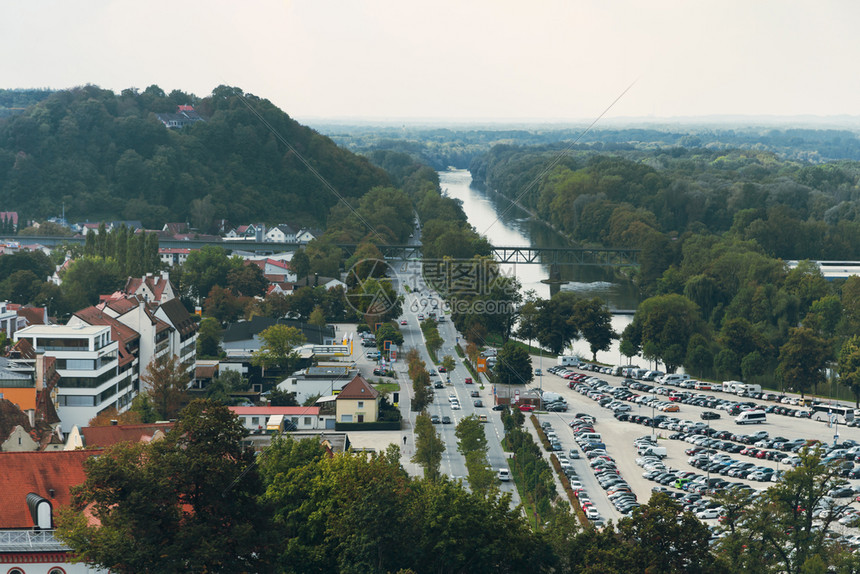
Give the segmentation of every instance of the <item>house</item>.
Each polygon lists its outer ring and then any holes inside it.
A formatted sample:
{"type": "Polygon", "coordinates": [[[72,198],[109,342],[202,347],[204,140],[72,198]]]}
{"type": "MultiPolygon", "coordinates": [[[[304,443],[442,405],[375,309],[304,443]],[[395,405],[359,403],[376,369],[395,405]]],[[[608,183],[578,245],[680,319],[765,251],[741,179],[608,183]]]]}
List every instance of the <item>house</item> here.
{"type": "Polygon", "coordinates": [[[18,574],[40,573],[57,574],[106,574],[105,570],[92,568],[82,563],[71,563],[72,556],[70,548],[54,536],[56,514],[60,508],[71,504],[71,487],[81,484],[85,481],[84,463],[89,457],[100,454],[100,449],[50,452],[0,452],[0,468],[4,469],[0,476],[0,532],[0,571],[18,574]]]}
{"type": "Polygon", "coordinates": [[[310,275],[295,280],[294,290],[305,286],[316,287],[322,287],[328,290],[339,286],[346,289],[346,284],[338,279],[334,278],[321,276],[316,274],[310,275]]]}
{"type": "Polygon", "coordinates": [[[261,259],[250,259],[245,261],[245,265],[254,265],[260,268],[264,276],[271,282],[294,282],[297,276],[292,271],[289,262],[282,260],[270,258],[263,258],[261,259]]]}
{"type": "Polygon", "coordinates": [[[187,223],[174,222],[172,223],[167,223],[163,226],[162,231],[167,232],[171,236],[188,233],[189,227],[187,223]]]}
{"type": "Polygon", "coordinates": [[[341,391],[336,397],[336,419],[338,423],[368,423],[377,421],[379,410],[379,392],[375,389],[360,375],[356,375],[341,391]]]}
{"type": "Polygon", "coordinates": [[[0,358],[0,403],[7,408],[0,408],[0,441],[5,441],[0,450],[31,450],[30,446],[20,434],[18,439],[11,439],[10,434],[17,424],[36,443],[32,450],[56,449],[62,440],[61,420],[57,412],[59,374],[56,368],[56,360],[41,353],[37,353],[27,341],[21,341],[9,350],[8,357],[0,358]]]}
{"type": "MultiPolygon", "coordinates": [[[[333,424],[327,428],[325,417],[320,417],[320,407],[315,406],[287,407],[275,407],[271,406],[259,407],[235,406],[229,408],[238,418],[243,425],[250,433],[262,434],[266,429],[269,422],[276,416],[281,416],[285,422],[293,423],[288,427],[294,430],[313,430],[329,428],[333,428],[333,424]]],[[[332,416],[327,417],[333,420],[332,416]]]]}
{"type": "Polygon", "coordinates": [[[64,428],[71,429],[73,425],[84,426],[101,411],[112,406],[121,412],[127,409],[138,390],[134,385],[130,361],[120,354],[119,343],[111,335],[111,325],[81,325],[32,325],[15,333],[16,344],[23,341],[35,350],[35,357],[23,356],[16,361],[31,371],[38,381],[39,357],[53,357],[56,361],[56,369],[60,376],[56,389],[57,412],[64,428]]]}
{"type": "Polygon", "coordinates": [[[10,303],[4,301],[0,303],[0,332],[3,332],[7,338],[12,338],[17,328],[18,322],[18,315],[16,311],[10,308],[10,303]]]}
{"type": "Polygon", "coordinates": [[[125,286],[122,292],[129,295],[138,295],[145,301],[159,304],[163,301],[169,300],[175,298],[175,292],[173,287],[169,280],[169,273],[163,270],[160,275],[155,275],[148,273],[144,276],[140,278],[135,278],[129,277],[125,286]]]}
{"type": "Polygon", "coordinates": [[[298,371],[278,384],[277,388],[282,391],[295,394],[297,402],[303,403],[311,397],[318,396],[330,396],[341,390],[358,372],[354,367],[347,363],[339,364],[311,366],[302,371],[298,371]]]}
{"type": "Polygon", "coordinates": [[[156,116],[163,125],[169,129],[180,129],[189,126],[196,122],[205,120],[194,110],[193,106],[187,105],[178,105],[176,113],[164,113],[156,114],[156,116]]]}
{"type": "Polygon", "coordinates": [[[184,248],[159,248],[158,253],[162,263],[171,267],[178,265],[184,264],[192,249],[184,248]]]}
{"type": "Polygon", "coordinates": [[[292,227],[287,224],[279,224],[268,231],[265,236],[265,240],[268,242],[283,243],[296,243],[296,232],[292,227]]]}
{"type": "Polygon", "coordinates": [[[296,235],[296,241],[300,244],[305,245],[311,241],[318,238],[322,236],[323,232],[321,230],[308,228],[302,228],[296,235]]]}

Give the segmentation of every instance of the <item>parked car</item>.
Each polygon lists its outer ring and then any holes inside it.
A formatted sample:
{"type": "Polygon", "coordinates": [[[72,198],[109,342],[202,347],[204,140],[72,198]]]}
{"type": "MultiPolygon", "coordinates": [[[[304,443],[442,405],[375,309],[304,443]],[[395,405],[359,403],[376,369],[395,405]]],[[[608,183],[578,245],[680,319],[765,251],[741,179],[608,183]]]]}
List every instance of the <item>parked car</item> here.
{"type": "Polygon", "coordinates": [[[519,410],[523,412],[532,412],[535,410],[535,406],[530,404],[523,404],[519,406],[519,410]]]}

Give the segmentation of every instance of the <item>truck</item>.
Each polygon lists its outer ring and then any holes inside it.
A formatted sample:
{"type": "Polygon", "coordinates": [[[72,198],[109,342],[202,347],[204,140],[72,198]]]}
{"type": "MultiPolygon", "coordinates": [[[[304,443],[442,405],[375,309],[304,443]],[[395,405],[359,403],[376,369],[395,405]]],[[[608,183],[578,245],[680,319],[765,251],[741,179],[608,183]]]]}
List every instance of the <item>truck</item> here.
{"type": "Polygon", "coordinates": [[[566,355],[562,355],[557,357],[557,366],[571,366],[578,367],[580,363],[579,357],[566,355]]]}
{"type": "Polygon", "coordinates": [[[743,384],[736,387],[736,394],[740,395],[742,393],[746,395],[749,395],[753,393],[761,393],[761,386],[757,384],[743,384]]]}
{"type": "Polygon", "coordinates": [[[545,391],[541,396],[542,400],[544,404],[559,401],[564,400],[564,398],[561,394],[545,391]]]}
{"type": "Polygon", "coordinates": [[[660,458],[665,458],[667,455],[667,448],[647,445],[642,445],[638,450],[638,455],[641,456],[656,456],[660,458]]]}
{"type": "Polygon", "coordinates": [[[722,391],[734,394],[737,392],[739,386],[743,386],[744,383],[737,381],[729,380],[731,381],[724,381],[722,384],[722,391]]]}

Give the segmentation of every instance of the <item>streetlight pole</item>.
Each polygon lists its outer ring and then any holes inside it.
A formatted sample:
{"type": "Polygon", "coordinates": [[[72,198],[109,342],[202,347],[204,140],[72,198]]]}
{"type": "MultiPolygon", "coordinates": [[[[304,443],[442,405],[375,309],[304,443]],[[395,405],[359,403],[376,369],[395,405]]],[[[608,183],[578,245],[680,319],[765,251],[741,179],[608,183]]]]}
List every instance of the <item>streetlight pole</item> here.
{"type": "Polygon", "coordinates": [[[652,408],[652,414],[651,421],[650,425],[652,429],[652,442],[654,441],[655,437],[654,438],[655,430],[654,422],[655,410],[656,396],[656,392],[654,392],[652,396],[652,402],[651,400],[652,408]]]}

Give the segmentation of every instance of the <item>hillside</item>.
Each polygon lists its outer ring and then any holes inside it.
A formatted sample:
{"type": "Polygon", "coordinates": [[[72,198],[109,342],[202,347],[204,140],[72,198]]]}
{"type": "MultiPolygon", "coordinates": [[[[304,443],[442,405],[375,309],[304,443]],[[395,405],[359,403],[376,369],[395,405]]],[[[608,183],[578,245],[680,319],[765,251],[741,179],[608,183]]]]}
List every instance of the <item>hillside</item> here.
{"type": "Polygon", "coordinates": [[[17,211],[23,218],[45,218],[60,214],[64,203],[67,219],[138,219],[149,227],[161,226],[165,221],[191,221],[200,231],[211,231],[218,218],[237,223],[257,221],[272,223],[288,222],[322,225],[338,199],[246,105],[252,106],[343,198],[358,199],[374,186],[389,184],[387,175],[364,159],[340,148],[328,138],[300,124],[266,100],[223,85],[203,99],[176,90],[168,94],[154,85],[142,92],[130,88],[119,94],[90,85],[56,92],[17,115],[0,119],[0,207],[6,211],[17,211]],[[167,129],[155,114],[176,112],[178,105],[192,105],[203,119],[180,129],[167,129]]]}

